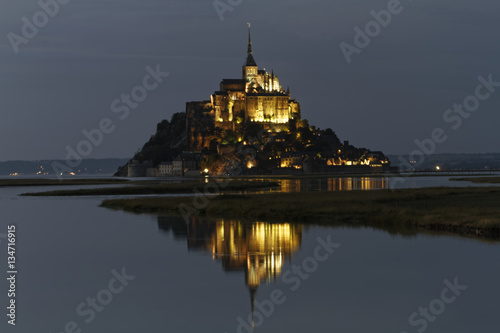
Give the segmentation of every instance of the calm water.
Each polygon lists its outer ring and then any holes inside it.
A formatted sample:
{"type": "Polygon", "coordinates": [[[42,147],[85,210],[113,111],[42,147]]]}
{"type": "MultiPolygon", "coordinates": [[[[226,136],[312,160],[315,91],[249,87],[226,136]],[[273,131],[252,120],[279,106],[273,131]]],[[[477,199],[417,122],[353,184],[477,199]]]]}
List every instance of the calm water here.
{"type": "MultiPolygon", "coordinates": [[[[498,330],[498,313],[500,306],[500,244],[455,237],[421,235],[409,238],[368,229],[308,227],[294,224],[241,223],[229,220],[193,220],[188,224],[181,218],[129,214],[98,207],[100,198],[40,198],[18,197],[27,188],[0,188],[1,233],[5,233],[7,224],[16,224],[18,241],[18,332],[64,332],[65,325],[73,320],[83,332],[105,333],[182,332],[248,332],[252,324],[252,299],[254,307],[253,319],[256,332],[414,332],[425,327],[425,332],[488,332],[498,330]],[[111,271],[123,272],[134,277],[120,292],[112,293],[106,289],[120,289],[111,271]],[[450,304],[440,301],[447,279],[453,284],[456,277],[458,284],[468,286],[457,296],[445,290],[444,297],[450,304]],[[414,326],[409,324],[408,318],[421,307],[426,309],[431,304],[436,315],[429,311],[427,319],[419,313],[413,316],[414,326]],[[97,296],[107,304],[93,309],[86,302],[97,296]],[[327,253],[318,239],[337,244],[327,253]],[[277,300],[272,312],[269,304],[271,299],[277,300]]],[[[0,266],[5,268],[6,258],[5,239],[0,238],[0,266]]],[[[7,283],[1,280],[0,303],[5,310],[7,283]]]]}

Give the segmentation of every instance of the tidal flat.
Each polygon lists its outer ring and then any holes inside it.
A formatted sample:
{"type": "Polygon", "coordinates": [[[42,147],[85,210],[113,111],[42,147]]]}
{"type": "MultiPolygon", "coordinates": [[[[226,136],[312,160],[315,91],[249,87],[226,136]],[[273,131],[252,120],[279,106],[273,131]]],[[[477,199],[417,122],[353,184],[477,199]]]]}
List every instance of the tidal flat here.
{"type": "MultiPolygon", "coordinates": [[[[279,183],[274,181],[252,181],[233,180],[222,183],[223,182],[211,182],[206,183],[199,181],[192,181],[180,183],[164,184],[156,184],[116,187],[112,187],[88,189],[62,190],[39,192],[23,193],[22,196],[72,196],[127,195],[140,195],[163,194],[177,194],[202,192],[207,185],[211,184],[220,191],[243,191],[275,187],[279,187],[279,183]]],[[[133,185],[139,183],[130,183],[133,185]]]]}
{"type": "Polygon", "coordinates": [[[0,179],[0,187],[31,186],[57,186],[80,185],[102,185],[117,184],[134,183],[131,181],[126,179],[118,178],[91,178],[87,179],[83,178],[77,179],[65,179],[57,180],[59,179],[37,178],[14,178],[10,179],[0,179]]]}

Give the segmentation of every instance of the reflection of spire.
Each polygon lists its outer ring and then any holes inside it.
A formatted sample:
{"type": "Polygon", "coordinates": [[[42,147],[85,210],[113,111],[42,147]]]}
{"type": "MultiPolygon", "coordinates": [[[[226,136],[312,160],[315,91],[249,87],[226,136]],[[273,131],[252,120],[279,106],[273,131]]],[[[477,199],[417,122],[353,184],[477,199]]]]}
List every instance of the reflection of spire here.
{"type": "Polygon", "coordinates": [[[251,287],[249,288],[250,292],[251,307],[252,315],[252,321],[251,325],[253,331],[254,329],[254,311],[255,297],[257,290],[257,288],[255,287],[253,288],[251,287]]]}
{"type": "Polygon", "coordinates": [[[158,217],[158,227],[164,232],[172,232],[175,238],[187,240],[189,251],[198,250],[210,252],[214,260],[220,260],[225,271],[243,271],[245,275],[245,283],[249,290],[252,314],[252,331],[254,327],[254,316],[256,296],[259,285],[263,282],[269,283],[281,275],[283,266],[286,261],[291,261],[292,254],[300,249],[302,234],[302,226],[285,223],[270,223],[262,222],[244,223],[240,221],[222,220],[207,220],[203,218],[190,218],[187,224],[182,218],[164,217],[158,217]]]}

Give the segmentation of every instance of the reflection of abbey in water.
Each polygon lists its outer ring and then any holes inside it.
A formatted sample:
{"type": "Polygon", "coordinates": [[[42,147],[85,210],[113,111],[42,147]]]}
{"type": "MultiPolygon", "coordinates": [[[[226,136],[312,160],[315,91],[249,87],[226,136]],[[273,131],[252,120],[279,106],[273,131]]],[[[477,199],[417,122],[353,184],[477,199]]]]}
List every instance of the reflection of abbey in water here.
{"type": "Polygon", "coordinates": [[[274,224],[261,222],[251,223],[244,223],[237,221],[220,220],[212,221],[192,219],[189,226],[181,219],[159,216],[158,225],[161,230],[172,231],[176,238],[187,238],[188,250],[199,250],[212,253],[213,259],[221,260],[224,271],[245,271],[245,281],[249,288],[250,292],[252,311],[256,292],[261,282],[275,280],[281,273],[282,267],[286,260],[290,261],[292,253],[300,249],[302,234],[302,226],[286,223],[274,224]]]}
{"type": "Polygon", "coordinates": [[[281,179],[279,192],[291,193],[305,191],[340,191],[363,190],[385,189],[389,188],[389,179],[386,177],[334,177],[330,178],[304,179],[281,179]]]}
{"type": "Polygon", "coordinates": [[[183,219],[176,219],[169,217],[158,217],[158,225],[161,230],[172,231],[176,238],[187,238],[188,250],[200,250],[212,253],[213,259],[221,260],[224,271],[244,271],[246,283],[251,289],[255,289],[264,281],[268,282],[277,278],[281,273],[282,266],[286,260],[290,261],[292,253],[300,248],[302,233],[301,226],[285,223],[275,224],[259,222],[253,223],[244,223],[237,221],[220,220],[212,221],[193,219],[188,227],[183,219]]]}

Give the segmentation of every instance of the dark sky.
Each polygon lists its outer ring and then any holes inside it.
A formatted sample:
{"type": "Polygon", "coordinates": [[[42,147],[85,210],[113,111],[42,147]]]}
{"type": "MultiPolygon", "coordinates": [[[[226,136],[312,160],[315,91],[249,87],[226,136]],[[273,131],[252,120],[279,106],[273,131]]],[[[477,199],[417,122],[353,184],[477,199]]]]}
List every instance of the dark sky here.
{"type": "Polygon", "coordinates": [[[437,152],[499,152],[500,89],[481,102],[479,108],[455,130],[442,119],[446,110],[475,92],[480,74],[500,82],[500,3],[496,0],[401,0],[400,14],[392,14],[391,22],[372,38],[369,45],[352,55],[352,62],[348,65],[339,45],[342,41],[353,45],[355,25],[363,29],[373,18],[369,12],[385,9],[392,0],[272,0],[231,0],[241,4],[224,13],[223,22],[214,8],[213,0],[75,0],[60,6],[59,11],[43,25],[43,16],[36,16],[42,23],[37,34],[20,46],[16,54],[8,37],[9,31],[22,36],[23,16],[31,20],[41,8],[35,0],[5,0],[0,3],[0,160],[62,158],[66,156],[66,145],[75,148],[84,137],[82,131],[97,128],[102,118],[109,118],[115,127],[87,157],[130,157],[154,133],[157,122],[185,109],[186,101],[208,99],[223,78],[239,78],[246,55],[247,22],[251,22],[255,60],[260,68],[273,69],[284,87],[290,86],[292,96],[301,103],[303,117],[320,128],[331,127],[342,140],[349,140],[352,144],[386,152],[408,154],[416,148],[414,140],[429,138],[434,128],[442,128],[448,137],[446,142],[437,144],[437,152]],[[122,94],[130,94],[147,73],[145,67],[157,67],[171,74],[122,121],[111,109],[112,102],[122,94]]]}

